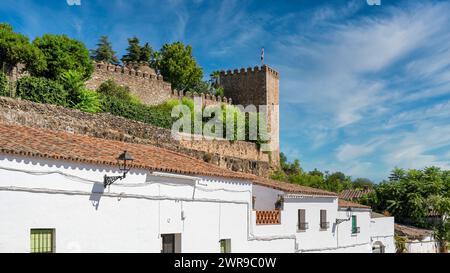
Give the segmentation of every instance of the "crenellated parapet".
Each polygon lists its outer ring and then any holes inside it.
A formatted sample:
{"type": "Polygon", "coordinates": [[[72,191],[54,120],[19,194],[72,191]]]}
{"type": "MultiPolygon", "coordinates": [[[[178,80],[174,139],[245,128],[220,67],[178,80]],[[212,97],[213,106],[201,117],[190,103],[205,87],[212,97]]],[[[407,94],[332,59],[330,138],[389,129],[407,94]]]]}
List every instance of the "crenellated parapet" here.
{"type": "Polygon", "coordinates": [[[120,85],[129,87],[131,91],[135,96],[139,97],[142,102],[149,105],[154,105],[162,103],[172,97],[172,88],[170,83],[164,81],[163,76],[157,75],[153,69],[147,66],[128,65],[126,66],[116,65],[100,62],[94,62],[95,69],[91,79],[86,82],[86,86],[91,89],[96,89],[104,82],[108,80],[113,80],[120,85]]]}
{"type": "Polygon", "coordinates": [[[250,74],[254,74],[263,72],[267,72],[276,77],[279,78],[279,72],[272,68],[266,65],[262,65],[264,66],[258,66],[245,68],[230,70],[224,70],[220,71],[220,75],[221,77],[232,76],[246,76],[250,74]]]}
{"type": "Polygon", "coordinates": [[[196,98],[200,98],[202,101],[202,105],[205,106],[221,104],[226,104],[231,105],[232,103],[232,99],[224,96],[215,96],[214,94],[204,93],[199,93],[186,91],[186,92],[176,90],[172,90],[172,97],[175,98],[181,99],[186,98],[192,99],[196,98]]]}

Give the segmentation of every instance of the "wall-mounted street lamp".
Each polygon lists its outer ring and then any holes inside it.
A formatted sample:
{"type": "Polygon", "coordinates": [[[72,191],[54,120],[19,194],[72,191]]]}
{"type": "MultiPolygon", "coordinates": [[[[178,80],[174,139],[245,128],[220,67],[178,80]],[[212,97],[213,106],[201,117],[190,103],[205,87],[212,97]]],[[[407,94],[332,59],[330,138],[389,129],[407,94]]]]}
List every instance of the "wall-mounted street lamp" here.
{"type": "Polygon", "coordinates": [[[120,168],[119,170],[123,172],[123,175],[119,176],[109,176],[105,175],[104,178],[104,188],[114,183],[115,181],[120,180],[126,178],[126,174],[130,171],[131,167],[130,166],[131,162],[135,159],[126,151],[125,150],[122,154],[121,153],[117,159],[117,160],[119,164],[120,168]]]}
{"type": "Polygon", "coordinates": [[[336,219],[336,225],[338,225],[344,222],[349,221],[350,221],[353,214],[352,209],[351,207],[348,207],[346,211],[346,216],[349,218],[345,219],[336,219]]]}

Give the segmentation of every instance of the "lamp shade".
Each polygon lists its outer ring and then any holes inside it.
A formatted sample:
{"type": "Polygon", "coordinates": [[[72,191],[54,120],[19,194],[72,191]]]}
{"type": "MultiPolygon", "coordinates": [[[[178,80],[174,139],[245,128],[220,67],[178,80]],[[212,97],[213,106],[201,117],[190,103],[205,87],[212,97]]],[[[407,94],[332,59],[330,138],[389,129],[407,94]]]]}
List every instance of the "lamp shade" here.
{"type": "Polygon", "coordinates": [[[131,154],[126,151],[125,150],[122,154],[121,153],[117,159],[119,160],[126,161],[133,161],[134,159],[131,155],[131,154]]]}

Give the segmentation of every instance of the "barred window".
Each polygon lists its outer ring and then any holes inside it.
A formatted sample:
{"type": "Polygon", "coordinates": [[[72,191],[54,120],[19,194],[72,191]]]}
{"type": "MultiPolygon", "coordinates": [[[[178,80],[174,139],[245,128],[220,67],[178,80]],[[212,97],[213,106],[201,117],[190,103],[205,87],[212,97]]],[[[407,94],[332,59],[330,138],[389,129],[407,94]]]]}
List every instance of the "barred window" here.
{"type": "Polygon", "coordinates": [[[53,229],[31,229],[30,234],[31,249],[31,253],[53,253],[55,250],[55,230],[53,229]]]}

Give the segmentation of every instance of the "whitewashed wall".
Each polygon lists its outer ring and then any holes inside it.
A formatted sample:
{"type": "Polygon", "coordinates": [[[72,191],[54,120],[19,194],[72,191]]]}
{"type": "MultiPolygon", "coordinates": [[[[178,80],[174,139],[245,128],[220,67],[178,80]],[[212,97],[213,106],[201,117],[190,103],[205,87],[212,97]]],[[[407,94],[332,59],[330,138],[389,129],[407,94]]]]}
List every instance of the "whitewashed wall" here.
{"type": "Polygon", "coordinates": [[[408,241],[406,244],[407,253],[438,253],[439,251],[439,245],[434,239],[432,236],[428,236],[420,240],[416,240],[408,241]]]}
{"type": "Polygon", "coordinates": [[[394,217],[381,217],[377,218],[372,218],[370,221],[370,226],[371,242],[372,248],[378,243],[383,245],[385,249],[385,253],[395,253],[396,251],[394,235],[394,217]]]}
{"type": "Polygon", "coordinates": [[[358,221],[361,225],[361,233],[356,237],[350,236],[350,221],[340,224],[338,230],[334,224],[336,219],[343,217],[337,206],[337,197],[314,197],[286,198],[279,225],[256,225],[256,213],[252,209],[252,196],[256,196],[256,208],[260,210],[272,210],[280,192],[243,181],[222,179],[209,177],[167,176],[168,174],[149,173],[143,170],[132,170],[125,180],[116,182],[109,189],[103,190],[103,178],[104,174],[117,175],[115,168],[67,162],[6,155],[0,155],[0,252],[30,252],[30,228],[56,228],[56,252],[161,252],[161,234],[175,233],[181,235],[180,252],[220,252],[219,239],[231,239],[231,252],[371,252],[368,211],[360,214],[358,221]],[[309,230],[297,231],[297,209],[305,209],[309,230]],[[320,209],[326,209],[330,229],[320,230],[320,209]]]}
{"type": "Polygon", "coordinates": [[[103,190],[103,174],[116,175],[111,169],[89,165],[29,158],[8,156],[0,158],[0,198],[0,213],[2,220],[0,227],[0,252],[30,252],[30,228],[56,228],[56,252],[161,252],[161,233],[182,233],[181,251],[186,252],[220,252],[219,239],[232,239],[232,252],[254,251],[271,252],[293,252],[293,244],[286,245],[282,240],[274,244],[248,240],[248,211],[251,200],[251,184],[243,181],[226,181],[201,178],[200,184],[184,179],[151,176],[144,172],[134,170],[127,176],[126,180],[118,182],[103,194],[91,194],[103,190]],[[6,168],[39,171],[42,175],[35,175],[3,169],[6,168]],[[64,176],[55,172],[62,172],[73,177],[64,176]],[[183,199],[182,202],[168,199],[183,199]],[[82,180],[74,177],[80,177],[91,181],[82,180]],[[63,191],[58,193],[45,193],[56,191],[63,191]]]}

